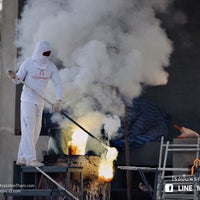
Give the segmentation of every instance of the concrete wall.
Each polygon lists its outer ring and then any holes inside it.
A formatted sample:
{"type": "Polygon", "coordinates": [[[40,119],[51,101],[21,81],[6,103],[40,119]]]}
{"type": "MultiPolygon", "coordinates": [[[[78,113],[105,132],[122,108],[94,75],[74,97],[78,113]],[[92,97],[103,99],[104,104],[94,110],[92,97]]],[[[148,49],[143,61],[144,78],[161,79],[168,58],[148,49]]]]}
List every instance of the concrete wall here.
{"type": "MultiPolygon", "coordinates": [[[[18,0],[3,0],[2,27],[2,32],[1,55],[1,63],[0,68],[1,66],[0,89],[0,95],[1,99],[0,104],[0,114],[1,112],[0,121],[0,184],[13,184],[13,164],[16,159],[20,137],[15,135],[15,111],[16,91],[16,87],[7,77],[5,73],[8,69],[14,69],[15,67],[17,51],[14,44],[15,39],[16,35],[16,30],[15,30],[18,13],[18,0]]],[[[42,159],[42,153],[41,155],[42,150],[47,149],[48,140],[48,136],[42,136],[39,140],[37,148],[37,153],[38,159],[42,159]]]]}
{"type": "Polygon", "coordinates": [[[15,29],[15,21],[17,14],[17,1],[7,0],[3,3],[2,22],[2,41],[1,62],[1,66],[2,72],[0,82],[0,94],[1,98],[0,109],[1,114],[0,121],[0,161],[1,159],[0,171],[6,173],[0,173],[0,177],[1,183],[12,183],[13,167],[13,161],[16,155],[17,139],[19,138],[14,137],[14,131],[15,109],[15,88],[9,79],[5,76],[5,71],[12,66],[14,66],[16,55],[16,48],[14,47],[15,29]]]}

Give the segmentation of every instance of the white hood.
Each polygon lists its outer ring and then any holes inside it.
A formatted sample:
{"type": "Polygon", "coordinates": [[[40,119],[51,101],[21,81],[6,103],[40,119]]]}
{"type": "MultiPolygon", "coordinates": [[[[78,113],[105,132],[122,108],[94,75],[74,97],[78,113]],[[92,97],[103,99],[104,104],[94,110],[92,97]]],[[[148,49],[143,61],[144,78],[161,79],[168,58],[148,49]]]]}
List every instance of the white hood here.
{"type": "Polygon", "coordinates": [[[50,45],[48,41],[40,41],[38,42],[37,43],[35,49],[32,55],[32,60],[41,62],[45,62],[45,61],[49,60],[50,56],[49,57],[41,55],[43,54],[43,53],[47,51],[51,51],[51,49],[50,45]]]}

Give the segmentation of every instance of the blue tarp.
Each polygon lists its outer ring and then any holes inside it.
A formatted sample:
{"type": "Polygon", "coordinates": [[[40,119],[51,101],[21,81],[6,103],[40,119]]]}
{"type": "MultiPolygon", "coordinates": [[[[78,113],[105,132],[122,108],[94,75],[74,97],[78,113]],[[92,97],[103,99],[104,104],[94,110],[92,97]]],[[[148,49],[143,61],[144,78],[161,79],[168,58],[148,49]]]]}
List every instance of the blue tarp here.
{"type": "MultiPolygon", "coordinates": [[[[160,141],[161,136],[167,136],[168,134],[168,128],[170,123],[170,119],[171,119],[170,115],[165,112],[160,110],[159,107],[148,101],[143,99],[138,98],[133,101],[132,105],[127,108],[128,122],[129,145],[129,148],[135,148],[140,146],[148,142],[156,141],[160,141]]],[[[119,137],[110,141],[111,146],[113,146],[119,149],[124,149],[125,147],[125,141],[124,137],[125,131],[125,126],[124,119],[122,119],[121,122],[122,125],[118,131],[119,137]]]]}

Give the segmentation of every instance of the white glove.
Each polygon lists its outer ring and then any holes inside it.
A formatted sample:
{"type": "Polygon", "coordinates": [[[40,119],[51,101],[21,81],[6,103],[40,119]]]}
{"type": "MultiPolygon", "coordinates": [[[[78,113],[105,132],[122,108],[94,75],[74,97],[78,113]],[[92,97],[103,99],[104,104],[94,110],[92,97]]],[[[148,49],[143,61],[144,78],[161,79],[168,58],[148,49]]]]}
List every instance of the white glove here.
{"type": "Polygon", "coordinates": [[[59,112],[61,111],[63,103],[62,100],[58,100],[53,104],[52,108],[54,111],[59,112]]]}
{"type": "Polygon", "coordinates": [[[16,72],[15,72],[11,70],[10,69],[7,73],[7,76],[11,79],[15,79],[16,77],[16,72]]]}

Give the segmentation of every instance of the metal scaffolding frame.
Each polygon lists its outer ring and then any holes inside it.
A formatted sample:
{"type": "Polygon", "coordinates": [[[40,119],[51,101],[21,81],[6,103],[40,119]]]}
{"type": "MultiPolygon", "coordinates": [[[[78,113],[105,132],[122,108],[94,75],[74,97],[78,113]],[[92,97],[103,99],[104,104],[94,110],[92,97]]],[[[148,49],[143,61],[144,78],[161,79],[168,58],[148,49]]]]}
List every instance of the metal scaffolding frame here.
{"type": "MultiPolygon", "coordinates": [[[[167,141],[165,144],[164,140],[164,136],[161,139],[158,167],[153,168],[151,167],[124,166],[118,166],[119,169],[124,170],[131,170],[138,171],[141,177],[152,200],[196,200],[200,199],[200,178],[199,174],[200,163],[199,159],[200,145],[200,138],[196,138],[197,142],[194,144],[174,144],[167,141]],[[174,167],[167,167],[167,161],[169,154],[174,152],[194,152],[196,157],[194,158],[198,161],[194,165],[194,172],[195,173],[191,174],[191,169],[188,167],[184,168],[182,167],[178,168],[174,167]],[[151,172],[155,173],[155,177],[154,188],[152,192],[149,186],[148,181],[145,175],[146,172],[151,172]],[[178,176],[179,180],[176,180],[178,176]],[[173,174],[176,173],[176,175],[173,174]]],[[[192,164],[192,158],[191,159],[192,164]]]]}

